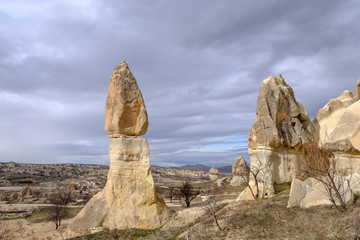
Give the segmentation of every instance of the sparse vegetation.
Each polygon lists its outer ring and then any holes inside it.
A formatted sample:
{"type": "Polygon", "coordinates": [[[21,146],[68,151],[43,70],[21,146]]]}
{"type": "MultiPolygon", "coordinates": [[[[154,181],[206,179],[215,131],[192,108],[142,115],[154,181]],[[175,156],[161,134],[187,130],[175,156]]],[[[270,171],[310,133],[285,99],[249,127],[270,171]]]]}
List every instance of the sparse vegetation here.
{"type": "Polygon", "coordinates": [[[219,223],[217,216],[217,212],[219,209],[219,204],[217,199],[217,195],[218,196],[223,193],[222,189],[218,187],[213,189],[212,188],[209,192],[208,190],[208,199],[205,201],[206,205],[202,208],[204,209],[212,215],[216,224],[220,231],[222,228],[219,223]]]}
{"type": "Polygon", "coordinates": [[[347,211],[346,198],[347,193],[352,190],[346,185],[347,181],[345,177],[349,171],[345,169],[339,170],[341,169],[337,162],[333,153],[329,150],[324,149],[320,149],[314,142],[310,144],[305,144],[301,152],[303,163],[303,171],[306,177],[311,177],[317,180],[321,184],[325,191],[326,195],[336,209],[342,212],[347,211]]]}
{"type": "Polygon", "coordinates": [[[199,190],[195,190],[192,184],[188,181],[184,182],[180,190],[180,191],[183,196],[187,207],[190,207],[190,203],[200,194],[200,191],[199,190]]]}
{"type": "MultiPolygon", "coordinates": [[[[73,239],[157,239],[199,239],[320,239],[354,239],[360,235],[360,202],[348,207],[346,212],[338,213],[331,207],[318,207],[307,209],[292,208],[288,210],[287,205],[289,191],[282,192],[271,198],[266,199],[259,197],[257,201],[229,202],[237,197],[244,187],[235,187],[228,185],[217,187],[215,183],[191,179],[190,186],[193,193],[202,192],[204,196],[211,196],[206,200],[202,202],[198,194],[190,202],[192,208],[185,208],[179,203],[178,199],[184,200],[182,204],[186,203],[186,199],[180,190],[186,182],[177,179],[169,184],[168,178],[163,176],[162,183],[157,182],[160,189],[159,193],[170,203],[169,188],[173,188],[172,206],[176,206],[174,209],[185,217],[185,221],[174,219],[169,219],[171,227],[152,230],[135,229],[117,230],[108,230],[75,238],[73,239]]],[[[5,227],[0,229],[5,231],[5,235],[9,233],[13,236],[20,238],[20,233],[15,229],[24,228],[24,235],[29,234],[38,235],[37,228],[44,225],[49,229],[54,229],[54,223],[49,222],[49,217],[52,213],[53,209],[46,205],[36,210],[27,218],[6,221],[0,220],[0,224],[6,223],[5,227]],[[19,226],[17,220],[23,220],[23,225],[19,226]],[[8,232],[6,226],[13,227],[8,232]]],[[[62,209],[64,217],[73,217],[81,210],[81,206],[77,207],[66,206],[62,209]]],[[[64,233],[68,220],[63,218],[58,230],[51,233],[58,238],[64,233]]],[[[72,195],[77,199],[88,193],[76,185],[72,191],[84,191],[79,195],[72,195]]],[[[69,187],[74,186],[73,182],[65,180],[69,187]]],[[[41,198],[44,193],[40,191],[36,197],[41,198]]],[[[259,181],[260,189],[263,182],[259,181]]]]}
{"type": "Polygon", "coordinates": [[[58,189],[53,193],[50,196],[48,200],[53,205],[50,209],[49,220],[55,221],[54,222],[57,230],[61,223],[62,219],[66,217],[67,217],[67,212],[65,211],[66,205],[70,203],[72,200],[72,191],[69,189],[64,188],[62,189],[58,189]]]}
{"type": "Polygon", "coordinates": [[[70,240],[124,240],[133,240],[146,237],[153,234],[158,230],[156,229],[152,229],[148,230],[142,229],[132,229],[118,230],[116,229],[112,230],[106,229],[102,231],[97,233],[82,236],[69,239],[70,240]]]}
{"type": "Polygon", "coordinates": [[[254,199],[257,200],[266,197],[267,184],[268,180],[270,174],[268,172],[268,168],[263,162],[259,161],[255,164],[257,165],[253,164],[250,166],[249,173],[250,177],[246,176],[241,176],[243,179],[243,183],[250,191],[254,199]]]}

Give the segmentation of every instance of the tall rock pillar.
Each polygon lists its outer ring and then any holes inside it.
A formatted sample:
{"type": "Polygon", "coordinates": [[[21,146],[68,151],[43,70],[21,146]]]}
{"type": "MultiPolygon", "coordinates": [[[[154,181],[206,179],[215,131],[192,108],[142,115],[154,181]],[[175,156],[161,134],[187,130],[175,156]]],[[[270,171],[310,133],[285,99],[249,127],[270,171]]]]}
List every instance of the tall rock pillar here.
{"type": "Polygon", "coordinates": [[[125,62],[121,62],[114,70],[109,86],[105,109],[105,131],[111,139],[109,152],[110,162],[110,167],[106,184],[103,190],[94,196],[85,206],[82,210],[72,221],[70,225],[70,230],[74,235],[79,234],[88,233],[93,227],[106,227],[110,229],[139,228],[147,229],[159,227],[171,213],[161,198],[157,196],[150,168],[150,158],[148,144],[145,138],[139,137],[146,133],[148,125],[147,113],[142,95],[134,77],[130,71],[128,66],[125,62]]]}
{"type": "MultiPolygon", "coordinates": [[[[255,172],[259,172],[258,177],[262,187],[261,192],[266,196],[271,194],[278,189],[289,186],[292,180],[297,174],[300,162],[299,150],[304,144],[312,142],[316,140],[316,131],[304,107],[295,99],[293,90],[285,81],[281,75],[275,77],[271,76],[263,81],[261,85],[257,102],[257,111],[256,109],[257,118],[252,127],[248,140],[251,170],[255,172]]],[[[250,175],[250,185],[253,181],[252,175],[250,175]]]]}

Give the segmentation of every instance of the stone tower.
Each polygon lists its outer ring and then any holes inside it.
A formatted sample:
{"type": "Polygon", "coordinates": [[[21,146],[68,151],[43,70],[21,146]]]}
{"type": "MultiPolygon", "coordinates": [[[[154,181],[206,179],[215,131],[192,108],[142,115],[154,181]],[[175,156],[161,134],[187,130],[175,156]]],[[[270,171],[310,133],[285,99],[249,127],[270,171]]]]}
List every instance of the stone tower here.
{"type": "Polygon", "coordinates": [[[135,79],[128,66],[125,62],[121,62],[114,70],[109,86],[105,109],[105,131],[110,138],[110,146],[109,150],[110,166],[106,184],[103,190],[94,196],[86,205],[78,215],[74,218],[70,224],[70,232],[74,235],[88,233],[93,227],[106,227],[110,229],[139,228],[147,229],[159,227],[170,214],[171,212],[160,197],[156,193],[153,179],[150,167],[150,158],[148,144],[145,138],[139,137],[147,132],[148,124],[148,119],[143,97],[135,79]]]}

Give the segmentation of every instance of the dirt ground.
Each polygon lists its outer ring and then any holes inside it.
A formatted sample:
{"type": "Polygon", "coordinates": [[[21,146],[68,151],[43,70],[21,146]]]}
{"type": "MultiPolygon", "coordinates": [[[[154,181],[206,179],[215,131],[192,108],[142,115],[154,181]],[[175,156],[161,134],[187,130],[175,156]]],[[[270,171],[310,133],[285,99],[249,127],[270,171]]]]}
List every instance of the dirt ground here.
{"type": "MultiPolygon", "coordinates": [[[[258,201],[251,201],[235,202],[236,193],[227,193],[217,196],[217,202],[218,206],[216,214],[221,228],[216,226],[214,218],[206,207],[206,202],[199,197],[192,203],[191,207],[187,208],[177,200],[170,201],[165,199],[169,207],[175,211],[173,215],[161,229],[140,232],[134,231],[133,235],[124,235],[123,233],[130,230],[121,230],[107,234],[85,236],[77,239],[148,239],[152,240],[165,239],[192,239],[196,240],[219,239],[332,239],[353,239],[360,234],[360,202],[358,201],[354,204],[344,213],[340,213],[334,208],[328,206],[307,209],[287,208],[288,191],[267,199],[262,199],[258,201]]],[[[39,220],[30,217],[26,219],[0,220],[0,239],[27,239],[31,240],[40,239],[48,240],[55,239],[65,239],[69,237],[66,233],[66,229],[69,223],[69,219],[63,220],[62,224],[57,231],[53,222],[39,220]]]]}
{"type": "Polygon", "coordinates": [[[68,237],[66,233],[66,229],[70,220],[68,219],[63,220],[62,225],[55,231],[55,224],[52,222],[46,221],[38,223],[32,223],[25,219],[15,219],[13,220],[6,220],[0,221],[0,239],[5,239],[10,240],[15,239],[38,240],[50,240],[65,239],[68,237]]]}

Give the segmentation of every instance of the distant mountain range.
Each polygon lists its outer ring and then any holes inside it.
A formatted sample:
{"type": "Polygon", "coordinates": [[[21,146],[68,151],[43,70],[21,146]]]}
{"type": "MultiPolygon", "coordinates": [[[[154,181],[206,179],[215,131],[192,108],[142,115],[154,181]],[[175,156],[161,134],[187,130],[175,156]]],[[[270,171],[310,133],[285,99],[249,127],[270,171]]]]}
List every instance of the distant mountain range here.
{"type": "MultiPolygon", "coordinates": [[[[166,167],[166,168],[182,170],[198,171],[209,172],[210,168],[211,168],[210,166],[206,166],[201,164],[196,164],[198,165],[186,165],[179,167],[166,167]]],[[[218,169],[220,173],[232,173],[232,166],[223,166],[218,168],[216,169],[218,169]]],[[[158,167],[160,166],[155,166],[158,167]]]]}

